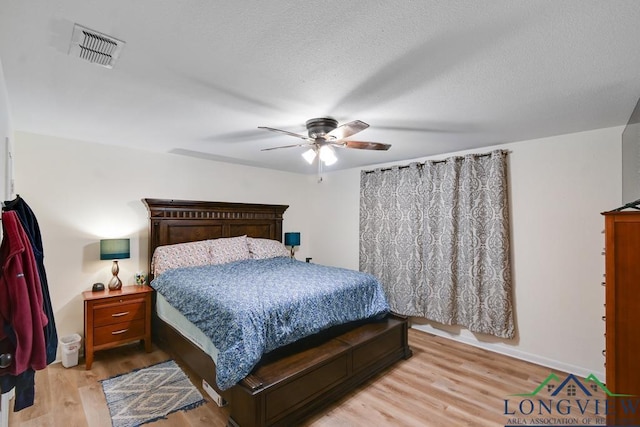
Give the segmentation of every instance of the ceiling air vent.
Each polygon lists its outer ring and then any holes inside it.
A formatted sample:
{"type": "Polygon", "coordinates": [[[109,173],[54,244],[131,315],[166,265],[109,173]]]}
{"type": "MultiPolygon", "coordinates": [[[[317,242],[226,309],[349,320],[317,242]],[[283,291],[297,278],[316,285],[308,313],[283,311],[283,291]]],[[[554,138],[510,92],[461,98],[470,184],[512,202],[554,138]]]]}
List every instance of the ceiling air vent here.
{"type": "Polygon", "coordinates": [[[99,65],[108,68],[113,68],[115,62],[124,46],[125,42],[87,28],[75,23],[70,46],[69,54],[99,65]]]}

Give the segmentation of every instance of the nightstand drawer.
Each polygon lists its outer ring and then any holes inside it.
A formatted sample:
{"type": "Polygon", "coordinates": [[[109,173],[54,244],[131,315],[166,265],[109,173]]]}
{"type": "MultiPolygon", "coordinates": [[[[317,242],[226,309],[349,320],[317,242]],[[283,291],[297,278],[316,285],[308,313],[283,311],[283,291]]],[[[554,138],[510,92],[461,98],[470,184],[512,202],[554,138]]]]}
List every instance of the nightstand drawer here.
{"type": "Polygon", "coordinates": [[[116,323],[130,322],[131,321],[144,318],[145,314],[145,308],[144,299],[135,299],[133,300],[128,300],[121,303],[104,304],[99,306],[94,306],[94,327],[104,326],[116,323]]]}
{"type": "Polygon", "coordinates": [[[91,369],[95,351],[111,348],[133,341],[140,340],[144,342],[144,348],[146,352],[151,352],[152,348],[151,337],[151,318],[153,289],[146,285],[124,286],[119,290],[89,291],[83,292],[84,306],[85,358],[86,369],[91,369]]]}
{"type": "Polygon", "coordinates": [[[133,339],[137,337],[141,337],[145,335],[145,323],[144,319],[128,322],[118,323],[95,328],[94,337],[94,345],[98,346],[111,343],[133,339]]]}

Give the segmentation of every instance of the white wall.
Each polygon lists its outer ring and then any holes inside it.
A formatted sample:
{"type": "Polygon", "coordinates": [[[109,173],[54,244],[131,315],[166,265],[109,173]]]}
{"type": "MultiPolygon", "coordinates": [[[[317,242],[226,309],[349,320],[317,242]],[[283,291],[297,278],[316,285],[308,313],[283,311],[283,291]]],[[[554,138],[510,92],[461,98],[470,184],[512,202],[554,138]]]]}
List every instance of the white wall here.
{"type": "MultiPolygon", "coordinates": [[[[239,202],[291,205],[284,215],[283,231],[301,231],[303,238],[310,234],[305,186],[310,179],[293,174],[191,158],[177,155],[158,153],[16,132],[16,190],[34,210],[42,232],[46,267],[59,337],[77,332],[83,335],[83,308],[82,291],[89,290],[94,282],[107,282],[111,276],[111,262],[99,261],[99,239],[104,238],[131,237],[131,259],[119,261],[120,277],[124,284],[133,284],[135,271],[146,271],[148,256],[148,215],[141,198],[158,198],[239,202]]],[[[305,259],[309,245],[302,245],[297,259],[305,259]]]]}
{"type": "MultiPolygon", "coordinates": [[[[581,375],[592,373],[604,379],[603,359],[601,352],[604,347],[604,322],[600,319],[604,312],[604,288],[600,285],[604,274],[603,244],[603,218],[599,213],[619,207],[621,197],[621,135],[623,127],[612,128],[502,145],[498,148],[508,149],[511,206],[512,258],[516,322],[519,336],[510,342],[473,334],[460,328],[432,324],[417,318],[414,327],[581,375]]],[[[327,174],[323,183],[316,186],[313,195],[313,219],[324,227],[312,231],[314,262],[358,269],[359,188],[360,168],[327,174]]],[[[474,152],[488,152],[495,146],[474,152]]],[[[441,159],[461,152],[436,157],[441,159]]]]}
{"type": "MultiPolygon", "coordinates": [[[[82,302],[80,294],[96,281],[107,282],[110,276],[110,263],[98,261],[98,240],[107,237],[132,237],[132,259],[120,262],[122,280],[129,285],[136,271],[145,270],[147,257],[147,213],[141,201],[144,197],[289,204],[284,223],[284,231],[301,231],[303,241],[298,258],[313,257],[314,262],[358,269],[359,169],[327,173],[323,183],[317,184],[314,176],[305,176],[172,155],[67,140],[17,132],[15,138],[17,191],[34,209],[42,229],[49,283],[59,334],[82,333],[82,302]]],[[[604,347],[602,320],[604,291],[600,284],[604,270],[601,212],[619,206],[621,195],[620,137],[623,127],[618,127],[499,146],[511,151],[509,158],[512,216],[513,270],[518,338],[508,342],[472,334],[458,328],[424,324],[415,327],[582,375],[592,372],[604,379],[601,351],[604,347]]]]}
{"type": "Polygon", "coordinates": [[[622,200],[623,204],[630,203],[640,199],[640,99],[634,109],[627,125],[622,134],[622,200]]]}
{"type": "Polygon", "coordinates": [[[10,108],[1,61],[0,62],[0,196],[3,200],[7,200],[11,197],[10,190],[8,186],[10,182],[11,168],[7,161],[7,144],[10,144],[13,136],[10,108]]]}

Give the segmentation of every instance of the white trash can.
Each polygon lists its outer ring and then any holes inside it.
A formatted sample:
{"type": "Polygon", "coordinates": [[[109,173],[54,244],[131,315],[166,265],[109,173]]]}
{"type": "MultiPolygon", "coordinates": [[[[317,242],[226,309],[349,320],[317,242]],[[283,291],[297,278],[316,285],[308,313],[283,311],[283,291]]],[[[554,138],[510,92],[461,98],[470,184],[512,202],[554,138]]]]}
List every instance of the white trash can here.
{"type": "Polygon", "coordinates": [[[60,338],[59,341],[62,347],[62,365],[66,368],[72,367],[78,365],[78,357],[80,346],[81,338],[79,334],[73,334],[60,338]]]}

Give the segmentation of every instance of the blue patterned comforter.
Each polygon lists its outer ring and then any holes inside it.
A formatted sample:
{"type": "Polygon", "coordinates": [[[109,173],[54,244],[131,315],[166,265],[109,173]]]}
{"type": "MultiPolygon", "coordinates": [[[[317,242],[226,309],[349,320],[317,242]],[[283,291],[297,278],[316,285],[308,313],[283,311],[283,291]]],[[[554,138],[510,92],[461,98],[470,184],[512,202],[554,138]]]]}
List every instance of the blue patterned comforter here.
{"type": "Polygon", "coordinates": [[[240,261],[227,264],[182,268],[166,271],[150,284],[173,306],[208,336],[219,351],[216,367],[217,386],[222,390],[229,388],[249,374],[263,354],[332,326],[388,313],[389,307],[380,284],[374,276],[356,271],[303,262],[284,257],[240,261]]]}

